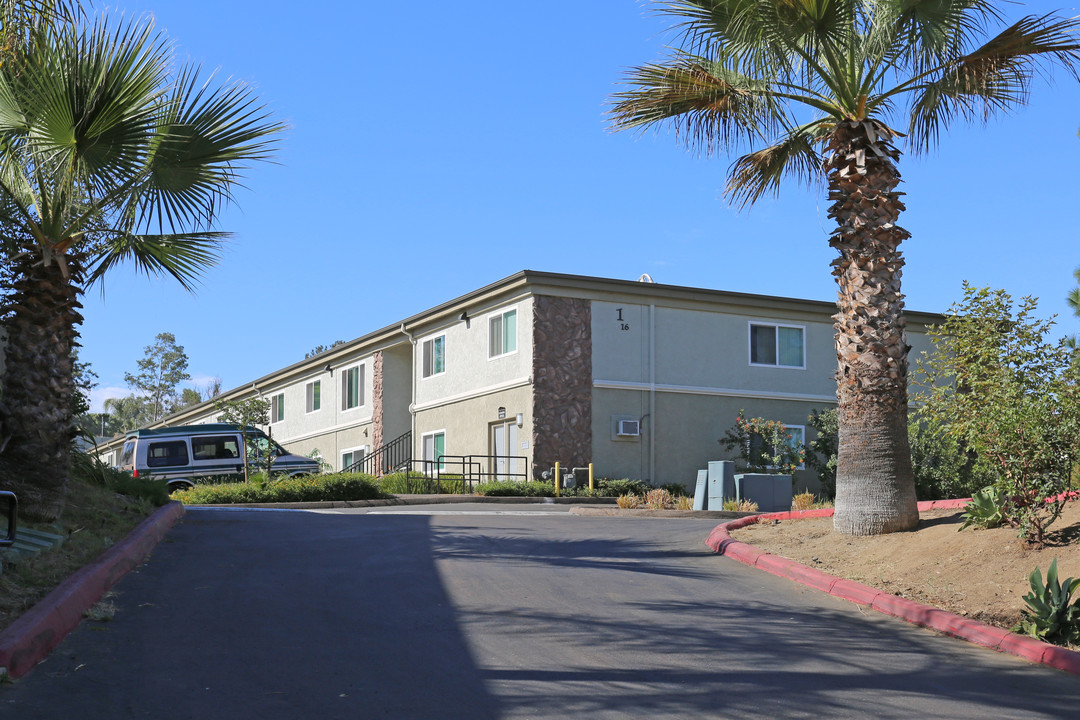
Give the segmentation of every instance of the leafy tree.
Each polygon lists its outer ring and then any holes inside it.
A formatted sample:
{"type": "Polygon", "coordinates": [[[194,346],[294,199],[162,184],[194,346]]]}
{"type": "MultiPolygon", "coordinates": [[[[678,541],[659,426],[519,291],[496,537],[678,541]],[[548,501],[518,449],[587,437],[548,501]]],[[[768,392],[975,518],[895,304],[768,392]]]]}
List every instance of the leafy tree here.
{"type": "Polygon", "coordinates": [[[836,409],[828,409],[820,411],[814,409],[806,422],[816,431],[814,437],[807,442],[807,465],[816,472],[822,495],[831,498],[835,496],[837,457],[838,418],[836,409]]]}
{"type": "Polygon", "coordinates": [[[130,395],[125,397],[115,398],[107,398],[103,403],[103,409],[107,416],[106,423],[106,433],[109,437],[141,428],[151,423],[148,398],[130,395]]]}
{"type": "MultiPolygon", "coordinates": [[[[910,418],[908,432],[912,455],[912,465],[917,498],[923,500],[970,497],[994,479],[979,465],[975,453],[940,429],[921,413],[915,413],[910,418]]],[[[837,436],[838,430],[837,413],[834,408],[821,411],[813,411],[807,423],[816,430],[816,436],[808,442],[807,464],[817,472],[823,494],[830,497],[834,494],[837,459],[837,436]]]]}
{"type": "Polygon", "coordinates": [[[320,344],[305,354],[305,360],[328,351],[333,348],[346,342],[342,340],[335,340],[328,346],[320,344]]]}
{"type": "Polygon", "coordinates": [[[174,410],[178,410],[200,404],[203,400],[201,392],[196,388],[183,388],[174,410]]]}
{"type": "Polygon", "coordinates": [[[828,242],[838,253],[832,268],[839,287],[835,324],[838,360],[839,438],[835,530],[869,536],[913,527],[918,520],[907,430],[907,357],[900,278],[903,261],[898,245],[910,234],[897,224],[902,209],[896,138],[906,134],[912,152],[930,151],[953,120],[984,119],[1024,104],[1033,79],[1060,65],[1076,75],[1078,19],[1030,15],[986,37],[1004,18],[990,0],[658,0],[660,13],[674,18],[680,44],[664,61],[631,69],[626,81],[631,88],[614,96],[613,125],[620,130],[671,125],[685,145],[704,152],[743,152],[730,167],[726,192],[731,201],[745,207],[778,189],[788,175],[808,184],[822,180],[832,203],[828,215],[837,222],[828,242]]]}
{"type": "Polygon", "coordinates": [[[270,467],[274,458],[269,442],[264,448],[260,448],[257,439],[261,436],[252,429],[257,425],[269,425],[271,402],[262,398],[254,397],[241,400],[218,400],[214,402],[215,409],[219,412],[218,421],[224,423],[232,423],[238,425],[244,438],[246,451],[244,455],[244,478],[246,483],[250,475],[249,466],[263,459],[266,464],[265,470],[268,479],[270,476],[270,467]]]}
{"type": "Polygon", "coordinates": [[[9,297],[7,370],[0,400],[0,444],[8,445],[0,460],[0,476],[6,486],[15,486],[28,518],[52,521],[62,512],[67,479],[68,441],[74,428],[68,403],[72,386],[71,350],[80,321],[78,298],[86,284],[101,280],[115,266],[127,260],[147,275],[171,276],[190,290],[203,270],[213,264],[226,234],[213,229],[220,209],[229,203],[243,171],[254,161],[266,159],[281,125],[271,121],[244,84],[221,84],[201,78],[197,66],[175,64],[170,43],[147,21],[122,22],[115,27],[104,17],[90,22],[45,24],[24,51],[0,62],[0,247],[15,264],[18,296],[9,297]]]}
{"type": "Polygon", "coordinates": [[[1035,318],[1036,299],[1025,297],[1015,307],[1012,297],[1003,291],[965,286],[963,299],[943,326],[931,329],[934,352],[920,366],[925,416],[954,440],[974,450],[983,466],[995,477],[995,485],[1004,501],[1002,513],[1006,521],[1020,529],[1021,535],[1039,546],[1044,543],[1046,528],[1059,516],[1080,449],[1075,441],[1080,435],[1080,375],[1064,342],[1047,340],[1054,322],[1035,318]]]}
{"type": "MultiPolygon", "coordinates": [[[[137,361],[138,374],[125,373],[125,381],[142,396],[146,398],[150,422],[155,422],[177,410],[180,400],[176,390],[179,383],[191,377],[187,372],[188,360],[183,346],[177,344],[173,333],[162,332],[157,335],[153,344],[145,347],[145,357],[137,361]]],[[[197,392],[192,390],[196,394],[197,402],[202,401],[197,392]]]]}

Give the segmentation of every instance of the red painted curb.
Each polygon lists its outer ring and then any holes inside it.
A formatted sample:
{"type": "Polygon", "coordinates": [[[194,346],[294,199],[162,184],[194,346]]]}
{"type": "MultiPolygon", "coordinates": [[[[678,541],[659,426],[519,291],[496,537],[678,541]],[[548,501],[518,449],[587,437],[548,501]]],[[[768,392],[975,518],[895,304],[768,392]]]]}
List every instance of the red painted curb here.
{"type": "MultiPolygon", "coordinates": [[[[766,553],[753,546],[731,538],[728,532],[760,521],[830,516],[832,509],[772,513],[742,518],[715,526],[705,543],[714,551],[754,568],[787,578],[845,600],[866,606],[916,625],[924,627],[986,647],[1080,676],[1080,653],[1021,635],[904,598],[852,581],[836,577],[788,559],[766,553]]],[[[919,511],[963,508],[971,499],[918,502],[919,511]]]]}
{"type": "Polygon", "coordinates": [[[117,581],[143,561],[165,534],[185,513],[183,504],[172,502],[156,511],[136,527],[121,541],[110,548],[90,564],[75,572],[42,600],[8,627],[0,636],[0,667],[6,667],[8,673],[15,678],[22,676],[43,659],[81,621],[83,614],[97,602],[117,581]]]}
{"type": "Polygon", "coordinates": [[[842,578],[839,578],[832,588],[831,593],[835,596],[857,604],[871,606],[877,597],[882,591],[859,583],[842,578]]]}

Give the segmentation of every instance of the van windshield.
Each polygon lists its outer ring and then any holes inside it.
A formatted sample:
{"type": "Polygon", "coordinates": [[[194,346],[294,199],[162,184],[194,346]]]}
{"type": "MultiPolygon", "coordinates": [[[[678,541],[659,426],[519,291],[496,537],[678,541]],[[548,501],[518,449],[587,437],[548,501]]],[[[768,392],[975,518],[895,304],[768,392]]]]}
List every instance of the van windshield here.
{"type": "Polygon", "coordinates": [[[268,452],[275,457],[283,456],[289,454],[280,445],[270,438],[263,436],[258,436],[250,439],[247,445],[247,451],[250,459],[257,460],[266,457],[268,452]]]}

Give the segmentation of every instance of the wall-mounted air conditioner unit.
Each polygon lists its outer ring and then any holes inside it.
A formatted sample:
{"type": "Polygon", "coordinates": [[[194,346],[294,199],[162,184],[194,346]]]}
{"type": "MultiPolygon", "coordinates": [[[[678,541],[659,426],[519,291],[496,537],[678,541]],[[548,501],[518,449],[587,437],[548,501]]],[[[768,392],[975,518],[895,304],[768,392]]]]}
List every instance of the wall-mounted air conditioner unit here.
{"type": "Polygon", "coordinates": [[[619,420],[617,423],[617,435],[622,436],[640,436],[640,420],[619,420]]]}

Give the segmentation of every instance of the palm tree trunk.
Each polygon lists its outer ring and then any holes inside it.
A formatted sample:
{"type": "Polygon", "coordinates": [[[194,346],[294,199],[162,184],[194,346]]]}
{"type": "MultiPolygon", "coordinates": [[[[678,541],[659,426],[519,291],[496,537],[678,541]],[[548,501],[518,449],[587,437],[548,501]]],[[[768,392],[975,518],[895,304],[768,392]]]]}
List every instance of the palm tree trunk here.
{"type": "Polygon", "coordinates": [[[839,290],[834,324],[838,362],[838,458],[834,530],[855,535],[876,535],[912,528],[918,520],[907,427],[907,346],[900,281],[903,258],[897,247],[910,234],[895,224],[904,206],[895,190],[901,179],[895,163],[901,153],[890,143],[896,133],[876,121],[846,121],[838,125],[830,138],[826,168],[832,205],[828,214],[839,224],[829,243],[841,253],[833,263],[839,290]]]}
{"type": "Polygon", "coordinates": [[[69,466],[69,454],[74,432],[72,417],[73,372],[72,351],[81,319],[77,282],[82,281],[78,259],[70,258],[70,275],[65,277],[57,263],[41,264],[40,255],[32,253],[14,261],[3,312],[7,341],[0,408],[0,487],[16,491],[20,501],[20,513],[29,519],[50,522],[58,521],[64,506],[69,466]]]}

